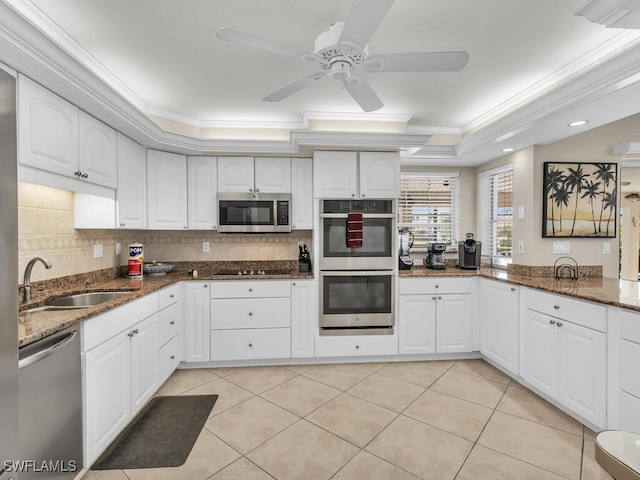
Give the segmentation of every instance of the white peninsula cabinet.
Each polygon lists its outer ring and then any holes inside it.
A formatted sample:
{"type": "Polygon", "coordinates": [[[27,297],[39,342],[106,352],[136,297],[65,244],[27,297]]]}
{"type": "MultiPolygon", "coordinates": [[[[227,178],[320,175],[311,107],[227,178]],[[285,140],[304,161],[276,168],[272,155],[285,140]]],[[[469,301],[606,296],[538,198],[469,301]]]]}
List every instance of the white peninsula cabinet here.
{"type": "Polygon", "coordinates": [[[217,228],[217,161],[216,157],[197,157],[191,156],[187,158],[188,194],[188,228],[191,230],[211,230],[217,228]]]}
{"type": "Polygon", "coordinates": [[[182,230],[188,228],[187,183],[187,161],[186,156],[172,153],[153,150],[147,150],[147,159],[148,228],[154,230],[182,230]]]}
{"type": "Polygon", "coordinates": [[[399,154],[395,152],[339,152],[317,151],[314,155],[314,197],[322,198],[399,198],[400,161],[399,154]]]}
{"type": "Polygon", "coordinates": [[[81,111],[77,107],[26,77],[20,74],[18,83],[19,155],[19,164],[32,169],[21,173],[21,179],[87,193],[97,193],[94,190],[83,188],[82,184],[88,183],[112,189],[116,187],[117,175],[116,140],[116,132],[101,122],[81,111]],[[46,176],[43,172],[53,173],[58,176],[46,176]]]}
{"type": "Polygon", "coordinates": [[[608,363],[607,428],[640,433],[640,375],[638,371],[640,364],[640,313],[616,308],[610,307],[608,319],[608,363]]]}
{"type": "Polygon", "coordinates": [[[85,465],[90,465],[153,394],[159,386],[159,354],[158,293],[146,296],[82,323],[82,354],[83,378],[84,446],[85,465]]]}
{"type": "Polygon", "coordinates": [[[607,313],[603,305],[582,301],[529,289],[524,289],[521,323],[521,376],[526,383],[557,401],[587,421],[601,428],[606,428],[606,399],[607,313]]]}
{"type": "Polygon", "coordinates": [[[519,317],[520,313],[519,306],[519,287],[509,284],[491,280],[481,279],[480,290],[480,309],[482,317],[481,338],[481,353],[513,375],[519,375],[519,317]]]}
{"type": "Polygon", "coordinates": [[[399,310],[398,319],[399,341],[399,354],[459,353],[473,351],[473,302],[472,295],[474,278],[399,278],[399,310]]]}
{"type": "Polygon", "coordinates": [[[291,158],[263,157],[218,157],[218,191],[229,193],[237,192],[242,193],[291,193],[291,158]]]}

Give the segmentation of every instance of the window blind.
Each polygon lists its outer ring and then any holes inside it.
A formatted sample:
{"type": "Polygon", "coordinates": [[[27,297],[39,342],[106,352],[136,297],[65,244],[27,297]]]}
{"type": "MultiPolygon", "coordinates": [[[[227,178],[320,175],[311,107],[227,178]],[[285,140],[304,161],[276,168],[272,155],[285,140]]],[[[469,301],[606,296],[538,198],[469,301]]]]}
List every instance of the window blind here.
{"type": "Polygon", "coordinates": [[[456,174],[401,174],[401,191],[398,203],[398,227],[407,229],[414,234],[414,248],[426,249],[429,242],[445,242],[449,248],[457,248],[458,232],[458,187],[459,181],[456,174]]]}
{"type": "Polygon", "coordinates": [[[479,179],[479,194],[481,229],[482,251],[484,255],[505,259],[510,259],[512,255],[513,185],[513,169],[511,165],[499,170],[481,173],[479,179]]]}

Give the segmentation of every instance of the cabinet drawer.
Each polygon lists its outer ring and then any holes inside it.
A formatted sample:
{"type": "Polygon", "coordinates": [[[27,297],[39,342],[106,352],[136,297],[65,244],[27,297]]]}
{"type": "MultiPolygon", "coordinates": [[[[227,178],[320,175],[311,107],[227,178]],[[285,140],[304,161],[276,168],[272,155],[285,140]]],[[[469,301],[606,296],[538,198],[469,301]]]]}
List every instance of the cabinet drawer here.
{"type": "Polygon", "coordinates": [[[181,284],[177,284],[163,289],[159,292],[159,311],[175,303],[180,300],[181,284]]]}
{"type": "Polygon", "coordinates": [[[211,298],[244,298],[267,297],[290,297],[290,281],[264,280],[249,281],[239,280],[237,281],[226,281],[212,282],[211,287],[211,298]]]}
{"type": "Polygon", "coordinates": [[[602,332],[607,332],[607,311],[605,306],[585,301],[577,300],[563,296],[545,293],[535,290],[525,289],[525,307],[532,310],[536,311],[602,332]]]}
{"type": "Polygon", "coordinates": [[[180,332],[181,326],[181,306],[178,302],[161,311],[159,314],[160,345],[163,345],[173,337],[180,332]]]}
{"type": "Polygon", "coordinates": [[[398,338],[394,335],[381,335],[379,336],[357,336],[331,337],[322,337],[316,338],[315,349],[317,357],[367,356],[384,355],[398,355],[398,338]]]}
{"type": "Polygon", "coordinates": [[[211,330],[211,360],[237,360],[279,358],[290,358],[290,328],[276,328],[270,329],[224,330],[211,330]]]}
{"type": "Polygon", "coordinates": [[[290,327],[290,298],[250,298],[248,299],[211,299],[211,307],[212,329],[272,328],[290,327]]]}
{"type": "Polygon", "coordinates": [[[615,428],[617,429],[635,432],[640,432],[640,399],[620,391],[619,396],[619,416],[617,424],[615,428]]]}
{"type": "Polygon", "coordinates": [[[620,338],[628,340],[636,343],[640,343],[640,314],[634,313],[627,311],[621,311],[620,316],[619,328],[620,330],[620,338]]]}
{"type": "Polygon", "coordinates": [[[160,382],[164,382],[178,366],[182,357],[182,337],[179,335],[173,337],[170,341],[160,348],[160,364],[159,368],[160,374],[160,382]]]}
{"type": "Polygon", "coordinates": [[[640,360],[640,344],[624,340],[620,340],[619,345],[619,375],[620,389],[636,397],[640,398],[640,377],[637,370],[640,360]]]}
{"type": "Polygon", "coordinates": [[[473,285],[473,278],[441,278],[399,278],[399,294],[417,294],[440,293],[446,294],[451,293],[472,293],[473,285]]]}

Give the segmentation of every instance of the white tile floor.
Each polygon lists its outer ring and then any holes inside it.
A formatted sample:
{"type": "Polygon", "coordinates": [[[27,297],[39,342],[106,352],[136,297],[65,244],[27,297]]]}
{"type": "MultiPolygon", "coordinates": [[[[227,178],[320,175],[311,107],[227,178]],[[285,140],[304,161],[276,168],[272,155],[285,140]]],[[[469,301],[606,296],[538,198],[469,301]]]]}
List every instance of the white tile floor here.
{"type": "Polygon", "coordinates": [[[592,432],[482,360],[449,361],[203,369],[177,370],[160,390],[159,395],[218,394],[219,398],[184,466],[173,468],[102,471],[89,471],[84,477],[93,480],[159,479],[212,480],[360,480],[454,479],[459,480],[582,480],[611,479],[595,462],[592,432]]]}

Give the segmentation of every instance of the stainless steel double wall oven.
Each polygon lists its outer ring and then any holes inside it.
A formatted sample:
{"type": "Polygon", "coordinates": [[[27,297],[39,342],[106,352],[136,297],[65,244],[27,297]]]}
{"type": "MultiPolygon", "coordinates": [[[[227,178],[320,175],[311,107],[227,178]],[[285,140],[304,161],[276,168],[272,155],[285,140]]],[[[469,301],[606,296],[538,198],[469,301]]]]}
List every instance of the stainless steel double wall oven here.
{"type": "Polygon", "coordinates": [[[321,204],[320,223],[320,335],[388,334],[392,334],[395,320],[394,300],[395,296],[395,218],[393,200],[385,199],[379,200],[370,199],[366,200],[323,200],[321,204]],[[361,247],[349,248],[349,214],[361,214],[361,247]]]}

